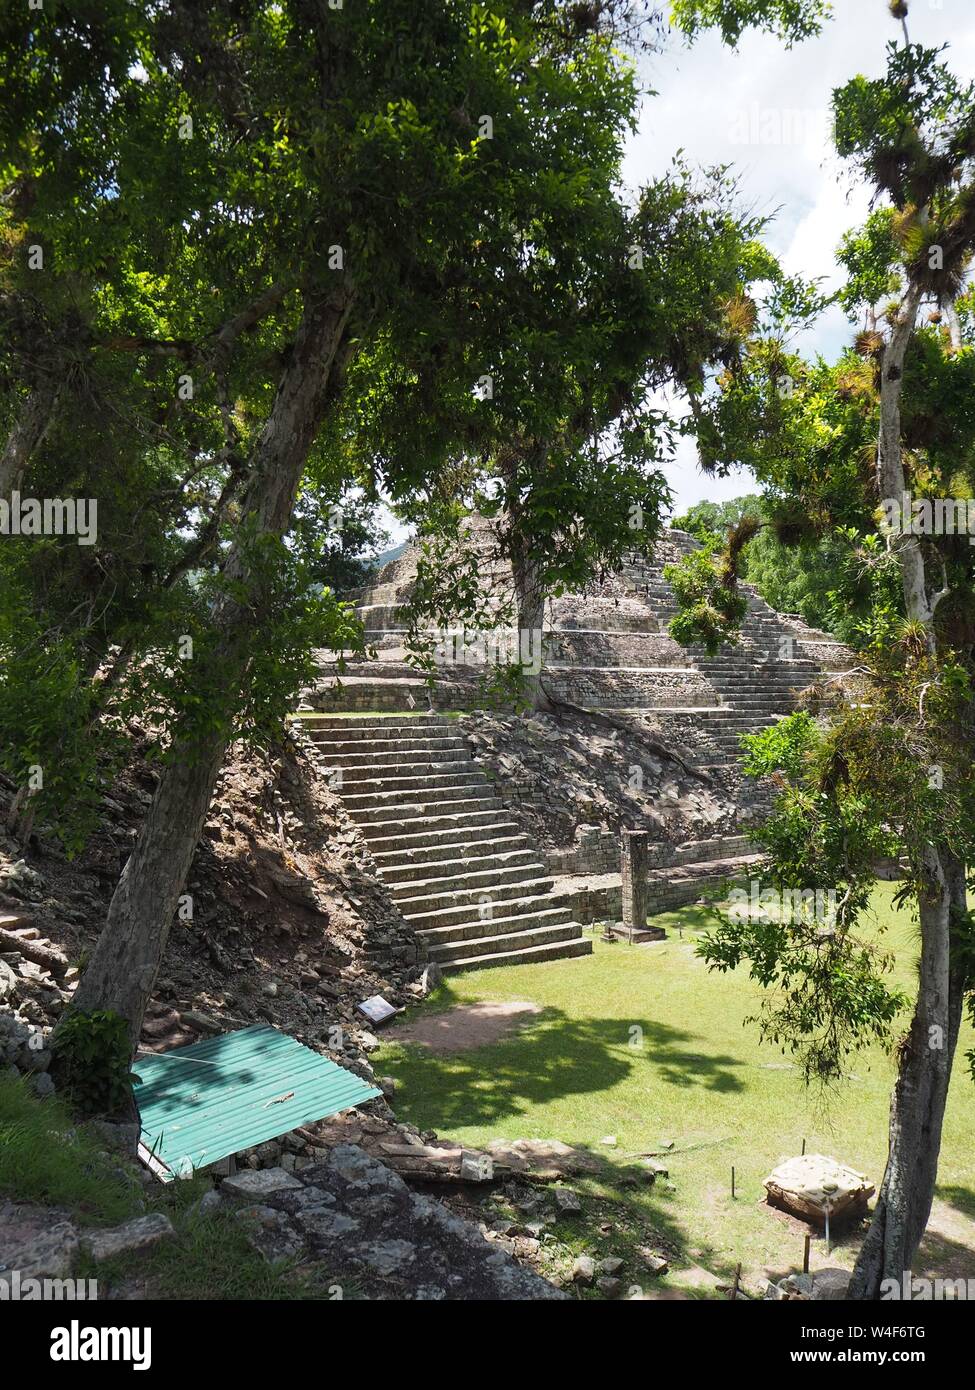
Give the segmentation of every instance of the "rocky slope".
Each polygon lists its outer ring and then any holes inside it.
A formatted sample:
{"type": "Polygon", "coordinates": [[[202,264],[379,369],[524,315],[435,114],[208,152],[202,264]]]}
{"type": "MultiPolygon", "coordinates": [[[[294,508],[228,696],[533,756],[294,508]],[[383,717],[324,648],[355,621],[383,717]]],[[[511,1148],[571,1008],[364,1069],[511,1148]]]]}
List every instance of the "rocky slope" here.
{"type": "MultiPolygon", "coordinates": [[[[174,925],[146,1022],[144,1046],[158,1048],[231,1027],[265,1020],[290,1032],[300,1040],[366,1072],[370,1034],[355,1014],[355,1003],[377,992],[400,1005],[419,994],[422,969],[416,943],[374,870],[367,848],[319,769],[317,753],[296,733],[270,754],[236,747],[221,775],[189,878],[183,918],[174,925]]],[[[0,837],[0,927],[12,933],[0,942],[0,1004],[10,1022],[47,1031],[69,1000],[77,975],[101,928],[107,905],[155,784],[146,744],[138,739],[128,768],[103,796],[103,817],[81,855],[71,862],[41,829],[26,848],[0,837]],[[43,966],[45,941],[50,955],[50,968],[43,966]]]]}

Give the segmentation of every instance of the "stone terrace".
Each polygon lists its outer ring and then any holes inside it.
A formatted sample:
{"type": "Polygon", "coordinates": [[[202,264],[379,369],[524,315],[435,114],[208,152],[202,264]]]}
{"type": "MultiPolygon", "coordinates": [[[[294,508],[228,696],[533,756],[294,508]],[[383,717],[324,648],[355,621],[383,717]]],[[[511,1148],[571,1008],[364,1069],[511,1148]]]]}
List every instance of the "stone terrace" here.
{"type": "MultiPolygon", "coordinates": [[[[548,821],[533,810],[559,775],[559,748],[532,773],[530,758],[509,757],[521,733],[543,721],[509,720],[510,749],[496,716],[468,713],[459,724],[429,708],[426,684],[406,660],[404,611],[415,576],[415,552],[409,547],[356,600],[375,659],[355,663],[339,678],[333,653],[321,653],[321,678],[302,700],[315,740],[329,745],[347,808],[360,823],[381,875],[435,958],[449,970],[588,952],[578,923],[619,918],[619,827],[651,830],[650,910],[681,906],[749,867],[756,859],[742,834],[763,794],[739,774],[740,736],[768,726],[796,707],[799,692],[810,685],[843,680],[853,657],[840,643],[796,618],[775,612],[750,585],[742,586],[749,604],[739,641],[710,657],[702,647],[681,648],[667,632],[677,604],[662,570],[698,545],[694,538],[674,530],[664,532],[651,561],[633,554],[621,572],[585,593],[550,600],[545,618],[543,680],[550,697],[617,723],[610,737],[625,750],[631,738],[654,737],[672,757],[657,761],[640,797],[613,809],[613,784],[624,774],[615,766],[596,798],[604,809],[572,824],[573,840],[566,842],[565,814],[548,821]],[[667,826],[677,824],[684,838],[676,842],[667,826]]],[[[440,668],[433,701],[438,711],[476,711],[485,702],[478,680],[486,671],[475,644],[463,660],[440,668]]],[[[493,557],[489,530],[478,522],[475,533],[486,596],[496,609],[511,595],[510,571],[493,557]]],[[[602,760],[595,738],[587,772],[599,784],[602,760]]]]}

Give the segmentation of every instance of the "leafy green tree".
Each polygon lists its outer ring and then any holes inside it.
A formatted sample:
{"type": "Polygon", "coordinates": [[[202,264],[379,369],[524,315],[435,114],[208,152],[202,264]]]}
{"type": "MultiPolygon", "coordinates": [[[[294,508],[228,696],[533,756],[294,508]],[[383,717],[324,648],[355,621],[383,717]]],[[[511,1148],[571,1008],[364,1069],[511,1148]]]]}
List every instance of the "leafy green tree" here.
{"type": "MultiPolygon", "coordinates": [[[[133,421],[180,421],[174,442],[153,436],[131,446],[144,483],[147,462],[170,444],[193,537],[188,545],[175,503],[154,516],[181,583],[152,586],[153,599],[173,593],[179,623],[166,631],[167,606],[161,600],[150,633],[134,629],[128,669],[140,699],[159,710],[165,762],[153,802],[111,904],[105,929],[77,993],[78,1009],[107,1008],[126,1017],[135,1038],[220,764],[242,717],[262,723],[280,703],[315,635],[307,595],[315,587],[296,532],[287,542],[303,477],[325,477],[334,502],[342,454],[340,421],[369,410],[361,364],[384,362],[413,373],[439,358],[443,381],[457,382],[485,352],[486,333],[503,354],[520,306],[508,294],[528,257],[572,283],[580,279],[573,213],[585,209],[590,167],[602,168],[621,137],[634,80],[615,50],[615,7],[592,22],[557,4],[470,9],[447,0],[424,9],[372,3],[335,10],[318,0],[201,7],[176,0],[165,8],[91,7],[33,32],[27,12],[5,20],[4,45],[31,80],[8,131],[23,199],[12,256],[16,304],[29,299],[29,246],[44,243],[52,297],[68,288],[86,297],[82,348],[132,377],[122,394],[133,421]],[[71,91],[51,82],[49,69],[64,61],[71,91]]],[[[362,480],[397,497],[437,470],[463,429],[439,412],[440,427],[415,459],[387,448],[385,471],[362,480]]],[[[71,394],[57,403],[68,431],[80,410],[71,394]]],[[[323,615],[334,634],[346,620],[334,605],[323,615]]]]}
{"type": "Polygon", "coordinates": [[[850,275],[842,299],[861,326],[853,349],[836,364],[805,363],[784,349],[782,335],[769,334],[749,344],[741,369],[729,375],[702,431],[714,459],[749,461],[766,490],[766,505],[788,523],[793,540],[852,528],[872,543],[865,558],[884,579],[875,592],[869,660],[853,705],[837,704],[822,729],[808,734],[807,757],[780,770],[782,793],[764,833],[770,871],[788,886],[832,885],[839,896],[836,917],[817,938],[803,931],[722,930],[704,952],[721,969],[746,958],[764,983],[785,993],[768,1020],[772,1035],[802,1052],[809,1074],[835,1079],[845,1052],[893,1023],[895,1001],[854,928],[866,905],[878,854],[898,848],[906,867],[901,896],[916,912],[921,932],[918,983],[909,1030],[897,1046],[898,1076],[892,1100],[888,1164],[850,1287],[853,1298],[877,1298],[885,1282],[909,1271],[931,1210],[947,1092],[965,999],[972,1000],[975,932],[965,890],[975,847],[975,807],[968,758],[973,726],[975,564],[966,526],[927,524],[931,516],[957,516],[952,504],[972,497],[973,424],[961,385],[973,367],[962,289],[975,246],[975,87],[959,83],[937,52],[913,44],[889,45],[887,72],[878,79],[855,78],[833,95],[837,149],[872,186],[879,210],[840,249],[850,275]],[[891,576],[900,590],[896,606],[889,601],[891,576]]]}
{"type": "MultiPolygon", "coordinates": [[[[583,588],[635,548],[650,551],[669,494],[660,465],[675,445],[679,423],[650,404],[665,384],[699,392],[708,367],[735,349],[735,311],[748,280],[769,273],[773,262],[753,239],[761,224],[735,214],[735,186],[719,173],[700,179],[682,166],[643,190],[633,213],[620,204],[614,189],[618,148],[598,173],[591,171],[587,218],[576,219],[576,241],[581,276],[569,283],[562,267],[534,261],[523,267],[524,328],[493,352],[490,396],[469,429],[443,506],[433,494],[414,510],[420,513],[432,548],[448,554],[462,549],[463,517],[471,511],[491,519],[497,559],[509,567],[514,583],[513,617],[521,646],[538,648],[547,597],[583,588]]],[[[413,605],[416,628],[449,610],[444,585],[418,584],[413,605]]],[[[523,696],[531,709],[549,705],[542,672],[537,669],[525,677],[523,696]]],[[[456,582],[453,619],[471,622],[474,614],[459,605],[465,587],[456,582]]]]}
{"type": "Polygon", "coordinates": [[[745,515],[762,516],[761,496],[753,494],[719,503],[702,501],[693,505],[685,512],[672,518],[670,525],[694,536],[703,543],[724,544],[727,538],[728,531],[738,526],[745,515]]]}
{"type": "Polygon", "coordinates": [[[757,493],[720,503],[700,502],[672,520],[672,525],[691,534],[714,550],[724,549],[729,533],[737,531],[746,516],[754,516],[761,524],[742,547],[737,570],[738,578],[749,582],[778,612],[799,614],[810,625],[825,630],[856,649],[869,645],[882,614],[885,627],[901,609],[901,597],[895,574],[884,561],[886,552],[875,532],[862,533],[850,525],[787,544],[778,538],[773,502],[770,510],[757,493]]]}
{"type": "Polygon", "coordinates": [[[785,41],[788,46],[819,33],[831,9],[830,0],[672,0],[672,19],[692,41],[703,31],[718,29],[725,43],[736,45],[747,28],[755,27],[772,32],[785,41]]]}

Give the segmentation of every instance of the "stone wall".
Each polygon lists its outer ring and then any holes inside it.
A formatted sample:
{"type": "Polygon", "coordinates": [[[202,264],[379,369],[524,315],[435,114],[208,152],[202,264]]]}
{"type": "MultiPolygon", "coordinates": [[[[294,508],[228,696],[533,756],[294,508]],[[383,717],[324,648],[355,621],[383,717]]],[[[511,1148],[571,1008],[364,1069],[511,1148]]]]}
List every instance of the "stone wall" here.
{"type": "MultiPolygon", "coordinates": [[[[647,880],[647,911],[649,917],[693,904],[701,897],[725,896],[726,887],[739,880],[741,868],[721,867],[716,863],[714,870],[685,876],[651,873],[647,880]]],[[[623,908],[620,875],[616,873],[574,881],[570,878],[557,880],[552,895],[554,905],[570,908],[576,921],[586,924],[621,921],[623,908]]]]}
{"type": "MultiPolygon", "coordinates": [[[[547,872],[560,875],[604,874],[618,872],[620,868],[621,849],[619,833],[596,826],[581,826],[578,831],[576,844],[569,848],[545,850],[544,856],[547,872]]],[[[752,845],[746,836],[723,836],[710,840],[694,840],[675,846],[664,840],[652,841],[648,847],[648,868],[655,869],[693,863],[711,862],[753,853],[752,845]]]]}
{"type": "Polygon", "coordinates": [[[547,668],[543,675],[544,687],[557,698],[587,708],[642,709],[696,707],[718,707],[721,699],[712,685],[696,669],[675,667],[623,670],[590,666],[571,668],[547,668]]]}

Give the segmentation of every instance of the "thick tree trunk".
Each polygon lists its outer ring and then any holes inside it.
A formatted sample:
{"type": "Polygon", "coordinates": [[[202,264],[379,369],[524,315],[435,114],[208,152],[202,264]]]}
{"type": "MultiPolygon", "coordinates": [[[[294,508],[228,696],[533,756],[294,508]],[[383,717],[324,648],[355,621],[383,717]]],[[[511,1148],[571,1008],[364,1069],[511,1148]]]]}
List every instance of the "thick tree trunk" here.
{"type": "Polygon", "coordinates": [[[513,537],[511,547],[511,565],[516,599],[518,658],[522,664],[524,695],[532,711],[547,711],[552,709],[552,704],[543,688],[542,677],[544,666],[544,625],[545,593],[537,567],[533,562],[529,549],[519,537],[513,537]]]}
{"type": "MultiPolygon", "coordinates": [[[[901,419],[901,399],[905,358],[913,332],[921,296],[919,291],[912,288],[907,295],[883,356],[881,384],[881,413],[877,460],[877,483],[880,501],[890,500],[900,502],[906,491],[903,463],[901,419]]],[[[921,623],[927,632],[929,649],[935,655],[935,640],[933,626],[934,611],[927,589],[924,559],[919,539],[911,533],[903,533],[892,542],[901,571],[906,614],[910,620],[921,623]]]]}
{"type": "Polygon", "coordinates": [[[950,950],[950,919],[958,899],[958,876],[964,903],[964,872],[945,849],[932,846],[926,864],[931,882],[930,891],[919,902],[922,942],[918,992],[911,1028],[899,1051],[899,1070],[891,1105],[888,1161],[869,1231],[857,1261],[848,1296],[855,1299],[878,1299],[885,1280],[894,1280],[900,1288],[905,1275],[909,1275],[929,1218],[936,1182],[945,1105],[962,1012],[964,981],[958,968],[952,969],[950,950]]]}
{"type": "Polygon", "coordinates": [[[8,498],[12,492],[19,489],[28,463],[33,453],[41,443],[52,419],[59,389],[53,381],[44,381],[33,388],[23,405],[19,416],[8,437],[0,459],[0,498],[8,498]]]}
{"type": "MultiPolygon", "coordinates": [[[[935,1189],[945,1107],[962,1008],[963,982],[951,958],[951,917],[965,901],[965,873],[946,845],[931,844],[923,855],[926,887],[919,899],[921,950],[917,999],[911,1028],[900,1049],[898,1076],[891,1104],[888,1159],[872,1222],[855,1267],[848,1296],[857,1299],[879,1299],[884,1279],[901,1281],[910,1270],[929,1217],[935,1189]]],[[[884,354],[882,366],[880,433],[877,460],[877,484],[880,497],[900,500],[906,489],[903,464],[900,404],[904,365],[921,297],[919,290],[910,288],[884,354]]],[[[918,537],[903,534],[891,543],[900,565],[906,616],[923,627],[930,654],[937,656],[933,601],[930,597],[923,554],[918,537]]]]}
{"type": "MultiPolygon", "coordinates": [[[[73,1009],[112,1009],[128,1020],[133,1047],[137,1044],[143,1018],[231,733],[222,728],[177,736],[145,822],[113,896],[105,927],[73,1001],[73,1009]]],[[[308,306],[287,367],[281,380],[272,410],[256,445],[243,503],[243,513],[255,524],[257,535],[282,535],[290,524],[298,486],[321,417],[330,376],[346,332],[352,293],[343,289],[324,302],[308,306]]],[[[260,639],[261,592],[248,558],[248,546],[237,544],[229,556],[224,575],[240,587],[218,604],[211,619],[218,637],[207,674],[232,689],[246,689],[251,657],[260,639]]]]}

